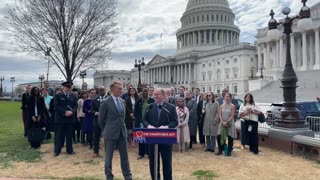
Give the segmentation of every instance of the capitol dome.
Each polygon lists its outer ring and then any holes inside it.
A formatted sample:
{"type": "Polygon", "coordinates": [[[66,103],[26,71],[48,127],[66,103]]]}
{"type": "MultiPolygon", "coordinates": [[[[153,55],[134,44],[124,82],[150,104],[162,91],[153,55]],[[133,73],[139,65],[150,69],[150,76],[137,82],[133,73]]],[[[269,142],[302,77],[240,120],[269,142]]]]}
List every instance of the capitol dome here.
{"type": "Polygon", "coordinates": [[[178,31],[176,35],[177,37],[177,54],[193,51],[207,51],[218,48],[224,47],[230,45],[238,44],[240,31],[238,27],[234,23],[235,16],[233,12],[230,8],[227,0],[189,0],[186,10],[181,19],[182,27],[178,31]]]}

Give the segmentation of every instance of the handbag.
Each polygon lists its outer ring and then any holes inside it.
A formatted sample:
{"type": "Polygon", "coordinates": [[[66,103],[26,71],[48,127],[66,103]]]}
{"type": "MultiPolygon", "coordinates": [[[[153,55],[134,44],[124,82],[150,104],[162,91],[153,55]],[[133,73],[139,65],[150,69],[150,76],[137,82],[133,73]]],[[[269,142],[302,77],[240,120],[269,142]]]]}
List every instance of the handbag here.
{"type": "Polygon", "coordinates": [[[266,119],[263,113],[261,112],[258,116],[258,120],[261,124],[262,123],[266,122],[266,119]]]}
{"type": "Polygon", "coordinates": [[[33,125],[33,127],[27,131],[28,141],[34,143],[40,143],[44,140],[46,133],[44,129],[39,127],[36,126],[38,125],[33,125]]]}

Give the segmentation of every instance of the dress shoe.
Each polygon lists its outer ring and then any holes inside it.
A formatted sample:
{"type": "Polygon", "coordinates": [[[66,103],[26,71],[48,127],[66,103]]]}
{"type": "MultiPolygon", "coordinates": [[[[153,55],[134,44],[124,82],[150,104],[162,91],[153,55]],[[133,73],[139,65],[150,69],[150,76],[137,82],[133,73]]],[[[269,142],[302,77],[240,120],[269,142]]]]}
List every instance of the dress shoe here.
{"type": "Polygon", "coordinates": [[[54,153],[53,156],[55,157],[59,156],[59,153],[54,153]]]}
{"type": "Polygon", "coordinates": [[[70,155],[74,155],[76,153],[74,152],[71,152],[66,154],[70,155]]]}
{"type": "Polygon", "coordinates": [[[93,156],[93,158],[99,157],[99,154],[98,153],[94,153],[93,156]]]}
{"type": "Polygon", "coordinates": [[[222,155],[222,151],[219,151],[215,154],[219,156],[220,155],[222,155]]]}
{"type": "Polygon", "coordinates": [[[144,158],[144,156],[140,156],[136,159],[139,160],[144,158]]]}

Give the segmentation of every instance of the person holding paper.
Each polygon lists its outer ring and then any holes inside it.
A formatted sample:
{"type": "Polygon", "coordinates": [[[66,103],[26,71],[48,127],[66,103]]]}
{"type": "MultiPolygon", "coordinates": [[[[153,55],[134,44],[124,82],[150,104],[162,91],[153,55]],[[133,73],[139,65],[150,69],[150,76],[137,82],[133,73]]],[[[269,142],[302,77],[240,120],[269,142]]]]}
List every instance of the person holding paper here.
{"type": "Polygon", "coordinates": [[[244,120],[244,131],[240,131],[245,133],[247,138],[248,143],[250,148],[249,147],[250,152],[255,153],[253,154],[258,154],[259,150],[258,149],[258,139],[259,141],[258,134],[258,116],[261,112],[259,106],[255,104],[252,94],[249,93],[245,95],[244,100],[244,104],[240,106],[239,112],[240,114],[240,118],[244,120]]]}
{"type": "MultiPolygon", "coordinates": [[[[165,90],[159,88],[154,91],[154,96],[155,102],[149,105],[144,116],[144,120],[143,122],[145,127],[150,128],[176,128],[178,124],[176,108],[174,106],[168,103],[164,102],[165,96],[165,90]]],[[[163,180],[172,180],[172,144],[159,144],[158,146],[159,154],[161,154],[163,169],[163,180]]],[[[150,172],[152,180],[156,179],[155,178],[154,169],[154,145],[149,145],[149,164],[150,172]]],[[[160,163],[158,160],[158,169],[157,176],[160,180],[160,174],[159,169],[160,169],[159,165],[160,163]]]]}

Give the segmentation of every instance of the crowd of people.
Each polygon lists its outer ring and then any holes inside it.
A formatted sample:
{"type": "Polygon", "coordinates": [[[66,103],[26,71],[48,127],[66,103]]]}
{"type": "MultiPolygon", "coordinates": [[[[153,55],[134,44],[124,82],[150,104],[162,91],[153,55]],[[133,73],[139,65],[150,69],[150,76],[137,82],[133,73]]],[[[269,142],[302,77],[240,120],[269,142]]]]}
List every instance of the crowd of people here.
{"type": "MultiPolygon", "coordinates": [[[[104,86],[87,90],[85,85],[80,91],[74,88],[72,82],[65,82],[59,87],[54,90],[49,87],[47,80],[43,88],[27,86],[26,91],[23,95],[22,102],[22,108],[24,127],[24,135],[28,137],[33,128],[41,128],[45,132],[44,139],[51,139],[51,132],[54,132],[54,156],[59,156],[61,149],[65,144],[67,154],[74,155],[73,143],[80,143],[93,151],[93,157],[99,156],[100,140],[103,134],[105,154],[105,171],[107,179],[112,179],[112,159],[114,149],[119,149],[122,171],[125,179],[132,179],[128,157],[128,147],[134,146],[132,142],[134,128],[177,128],[177,148],[179,152],[184,152],[188,149],[192,149],[194,144],[200,143],[206,152],[214,152],[218,146],[216,155],[232,156],[234,140],[237,136],[234,119],[236,108],[232,101],[232,94],[224,88],[220,97],[211,92],[200,93],[200,88],[195,88],[193,92],[187,90],[184,86],[180,86],[176,95],[174,87],[163,89],[144,86],[140,93],[130,83],[126,84],[126,92],[122,93],[122,82],[113,82],[107,94],[104,86]]],[[[245,94],[244,103],[239,110],[239,117],[241,121],[241,142],[243,149],[247,144],[251,152],[258,155],[258,117],[261,112],[260,107],[255,103],[252,94],[245,94]]],[[[172,179],[172,145],[159,145],[159,150],[163,163],[164,179],[172,179]]],[[[150,171],[152,179],[156,176],[153,172],[154,159],[153,154],[154,145],[138,144],[138,161],[148,155],[150,166],[150,171]]],[[[33,142],[29,140],[32,148],[37,148],[41,147],[41,142],[33,142]]]]}

